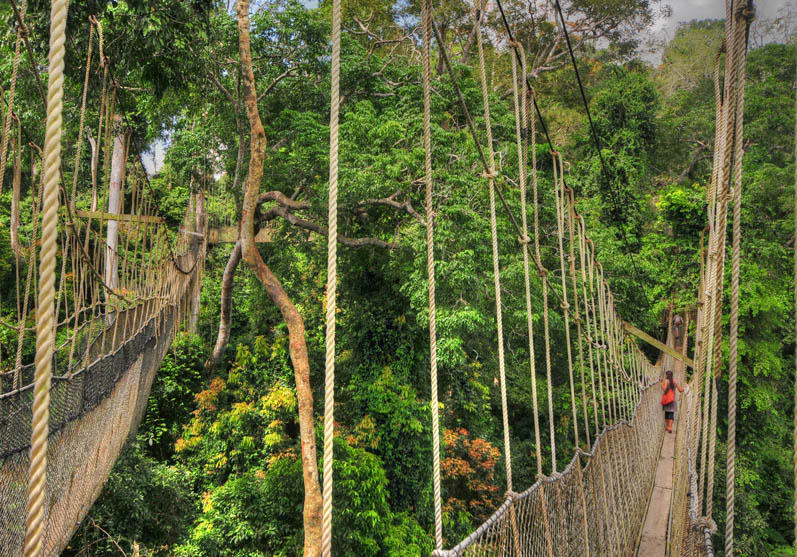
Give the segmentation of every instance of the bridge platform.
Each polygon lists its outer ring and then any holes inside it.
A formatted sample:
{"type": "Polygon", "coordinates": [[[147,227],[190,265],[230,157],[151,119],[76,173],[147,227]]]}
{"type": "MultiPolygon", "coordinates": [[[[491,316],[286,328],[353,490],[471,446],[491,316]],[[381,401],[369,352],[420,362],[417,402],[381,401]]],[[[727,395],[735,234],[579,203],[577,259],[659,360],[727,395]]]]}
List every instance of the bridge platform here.
{"type": "Polygon", "coordinates": [[[672,498],[675,443],[675,424],[672,433],[665,433],[658,461],[652,494],[649,504],[638,550],[637,557],[665,557],[666,550],[668,525],[672,498]]]}

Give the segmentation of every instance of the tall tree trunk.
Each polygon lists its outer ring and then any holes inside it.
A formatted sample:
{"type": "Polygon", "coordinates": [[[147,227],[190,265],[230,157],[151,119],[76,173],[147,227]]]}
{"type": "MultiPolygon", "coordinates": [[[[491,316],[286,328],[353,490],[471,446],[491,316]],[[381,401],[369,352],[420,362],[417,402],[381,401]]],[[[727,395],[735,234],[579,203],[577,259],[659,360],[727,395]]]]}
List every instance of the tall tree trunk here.
{"type": "Polygon", "coordinates": [[[90,130],[87,130],[88,138],[91,148],[91,170],[92,188],[91,207],[91,211],[96,211],[98,204],[97,172],[98,166],[98,142],[93,137],[90,130]]]}
{"type": "MultiPolygon", "coordinates": [[[[200,188],[196,195],[195,216],[195,231],[204,236],[206,232],[205,203],[205,190],[200,188]]],[[[191,311],[189,319],[189,331],[195,334],[199,316],[201,293],[201,281],[197,281],[191,304],[191,311]]],[[[195,237],[196,241],[200,237],[195,237]]]]}
{"type": "MultiPolygon", "coordinates": [[[[122,119],[117,113],[114,117],[114,126],[117,131],[114,137],[111,167],[108,197],[108,214],[120,214],[122,199],[122,185],[125,162],[125,134],[120,130],[122,119]]],[[[109,220],[107,224],[105,270],[105,283],[111,289],[118,289],[118,227],[119,223],[115,220],[109,220]]],[[[107,317],[112,320],[110,313],[107,317]]]]}
{"type": "Polygon", "coordinates": [[[249,26],[249,0],[239,0],[237,4],[240,60],[244,82],[245,102],[250,128],[250,160],[241,215],[241,239],[242,257],[258,278],[286,321],[289,333],[289,350],[295,375],[302,454],[304,489],[304,557],[315,557],[321,554],[321,528],[322,502],[318,476],[315,440],[312,390],[310,384],[310,369],[303,320],[279,281],[262,259],[255,243],[254,218],[262,175],[267,140],[258,109],[251,56],[249,26]]]}
{"type": "Polygon", "coordinates": [[[208,371],[216,367],[220,363],[226,349],[230,335],[231,311],[235,272],[241,258],[241,242],[239,239],[235,244],[227,263],[222,277],[220,309],[220,318],[216,343],[212,353],[205,364],[205,370],[208,371]]]}
{"type": "Polygon", "coordinates": [[[240,174],[243,164],[245,153],[245,132],[241,118],[236,113],[236,125],[238,133],[238,150],[233,182],[231,190],[236,193],[240,180],[240,174]]]}

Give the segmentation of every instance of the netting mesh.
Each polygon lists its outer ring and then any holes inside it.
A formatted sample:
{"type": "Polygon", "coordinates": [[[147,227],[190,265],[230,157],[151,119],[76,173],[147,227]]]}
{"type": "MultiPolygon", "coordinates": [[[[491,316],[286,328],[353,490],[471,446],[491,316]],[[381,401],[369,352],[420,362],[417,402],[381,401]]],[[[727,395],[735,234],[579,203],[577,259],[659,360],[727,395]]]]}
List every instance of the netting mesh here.
{"type": "MultiPolygon", "coordinates": [[[[196,238],[182,244],[182,254],[162,263],[157,296],[140,296],[137,302],[118,306],[106,306],[111,310],[87,318],[55,352],[51,391],[45,511],[45,555],[58,555],[97,497],[125,442],[134,433],[143,416],[153,378],[180,324],[184,320],[200,286],[204,245],[196,238]]],[[[27,364],[3,373],[0,379],[0,554],[17,556],[22,550],[25,524],[33,394],[33,365],[27,364]]]]}
{"type": "Polygon", "coordinates": [[[682,399],[682,411],[679,412],[675,445],[673,480],[672,509],[668,534],[667,556],[686,555],[700,557],[714,555],[711,540],[711,530],[706,521],[700,519],[697,498],[697,474],[692,452],[697,445],[692,438],[691,409],[695,401],[692,391],[685,393],[682,399]]]}
{"type": "Polygon", "coordinates": [[[591,555],[611,555],[632,554],[637,546],[650,493],[642,487],[652,485],[662,438],[660,397],[657,385],[644,389],[631,423],[622,422],[605,429],[597,439],[590,453],[579,452],[562,473],[539,480],[525,492],[513,495],[480,527],[453,549],[434,552],[438,556],[518,556],[522,555],[575,556],[585,555],[587,546],[591,555]]]}
{"type": "MultiPolygon", "coordinates": [[[[46,554],[58,554],[71,537],[73,531],[98,495],[124,443],[140,422],[154,375],[170,343],[177,323],[182,317],[181,303],[164,307],[144,323],[134,335],[114,352],[97,360],[70,378],[60,377],[54,381],[52,389],[50,433],[48,454],[46,512],[46,554]]],[[[20,554],[23,541],[29,455],[32,389],[26,388],[2,396],[0,400],[0,470],[0,547],[8,554],[20,554]]],[[[190,296],[192,288],[187,288],[184,297],[190,296]]]]}

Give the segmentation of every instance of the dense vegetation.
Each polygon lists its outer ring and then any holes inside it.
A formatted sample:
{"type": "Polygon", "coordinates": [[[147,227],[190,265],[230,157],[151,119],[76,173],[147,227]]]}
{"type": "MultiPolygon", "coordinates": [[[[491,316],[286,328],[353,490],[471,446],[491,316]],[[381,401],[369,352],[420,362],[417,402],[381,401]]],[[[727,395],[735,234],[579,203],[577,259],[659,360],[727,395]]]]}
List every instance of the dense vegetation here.
{"type": "MultiPolygon", "coordinates": [[[[416,7],[376,1],[346,3],[343,40],[341,131],[341,231],[346,237],[370,240],[360,247],[340,246],[335,478],[335,548],[339,555],[424,555],[433,548],[428,355],[428,322],[423,195],[422,103],[416,7]]],[[[132,554],[200,556],[295,555],[302,550],[304,493],[294,370],[285,320],[247,265],[234,274],[229,340],[219,362],[208,361],[217,337],[223,274],[234,246],[220,243],[208,253],[197,333],[180,335],[160,369],[137,440],[126,448],[101,496],[72,540],[66,555],[132,554]]],[[[700,242],[714,139],[713,63],[723,35],[722,21],[700,21],[681,25],[656,66],[642,61],[635,39],[655,15],[646,2],[627,1],[599,9],[628,14],[615,28],[604,29],[594,1],[571,13],[602,42],[579,41],[578,61],[610,175],[602,172],[572,72],[565,56],[535,67],[534,87],[551,136],[568,163],[567,183],[573,187],[624,318],[661,337],[669,307],[692,312],[696,306],[700,242]]],[[[737,547],[740,555],[787,555],[793,543],[791,430],[794,339],[792,292],[795,44],[762,45],[749,52],[746,90],[737,484],[737,547]]],[[[132,132],[131,153],[144,152],[153,141],[169,138],[165,164],[150,181],[162,213],[178,222],[192,188],[206,187],[210,219],[238,221],[249,146],[234,10],[222,2],[119,1],[76,2],[70,11],[65,141],[69,157],[76,137],[89,13],[101,18],[112,72],[120,83],[118,106],[132,132]]],[[[447,545],[469,532],[499,505],[505,489],[487,193],[452,81],[439,65],[433,76],[433,122],[439,353],[443,439],[444,529],[447,545]]],[[[326,239],[296,221],[324,224],[326,214],[329,126],[329,5],[309,10],[296,0],[272,0],[252,10],[252,50],[260,113],[268,140],[262,187],[301,202],[301,207],[264,203],[259,219],[272,228],[272,242],[260,245],[261,257],[281,282],[304,322],[319,443],[322,429],[326,239]]],[[[515,490],[531,486],[536,470],[521,255],[510,222],[502,214],[499,229],[515,490]]],[[[497,15],[490,14],[487,50],[495,147],[505,173],[518,173],[509,57],[497,15]]],[[[440,14],[463,93],[482,133],[481,96],[466,3],[450,2],[440,14]]],[[[573,455],[563,319],[552,311],[553,400],[560,467],[573,455]]],[[[540,170],[543,261],[558,270],[550,146],[540,134],[533,138],[540,170]]],[[[16,106],[30,140],[41,143],[43,111],[32,72],[20,69],[16,106]]],[[[542,53],[557,32],[550,22],[528,31],[519,2],[506,2],[528,51],[542,53]]],[[[13,289],[13,256],[7,248],[8,186],[0,199],[0,289],[13,289]]],[[[42,61],[46,53],[47,2],[29,1],[32,48],[42,61]]],[[[720,419],[714,509],[720,533],[724,531],[724,418],[720,419]]],[[[0,75],[6,89],[16,37],[11,24],[0,36],[0,75]]],[[[542,301],[537,281],[532,302],[536,325],[541,323],[542,301]]],[[[521,208],[515,186],[507,183],[508,201],[516,215],[521,208]]],[[[541,406],[547,405],[547,384],[541,374],[536,383],[541,406]]],[[[100,74],[92,76],[90,100],[100,95],[100,74]]],[[[537,338],[537,370],[544,370],[542,339],[537,338]]],[[[726,383],[720,382],[720,417],[725,415],[726,383]]],[[[0,18],[12,23],[11,7],[0,6],[0,18]]],[[[544,442],[545,470],[550,468],[550,450],[544,442]]]]}

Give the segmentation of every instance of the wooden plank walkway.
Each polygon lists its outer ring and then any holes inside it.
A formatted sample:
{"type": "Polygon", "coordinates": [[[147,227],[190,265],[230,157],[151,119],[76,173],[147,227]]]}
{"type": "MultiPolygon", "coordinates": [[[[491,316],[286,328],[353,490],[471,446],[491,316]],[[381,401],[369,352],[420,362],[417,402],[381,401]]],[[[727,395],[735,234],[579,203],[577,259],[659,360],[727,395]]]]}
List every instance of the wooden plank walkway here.
{"type": "MultiPolygon", "coordinates": [[[[664,433],[652,492],[638,548],[637,557],[665,557],[666,553],[669,520],[672,498],[675,443],[677,424],[677,418],[673,425],[673,433],[664,433]]],[[[676,359],[668,352],[663,353],[660,362],[662,379],[666,370],[673,370],[675,378],[683,387],[686,383],[685,374],[685,367],[683,359],[676,359]]],[[[677,351],[682,354],[686,352],[686,346],[677,346],[670,333],[667,344],[671,351],[677,351]]],[[[681,393],[676,392],[679,412],[681,409],[681,393]]],[[[664,417],[662,412],[661,428],[664,428],[664,417]]]]}
{"type": "Polygon", "coordinates": [[[667,532],[672,495],[675,436],[675,427],[672,433],[665,433],[658,462],[654,484],[638,551],[638,557],[664,557],[666,552],[667,532]]]}

